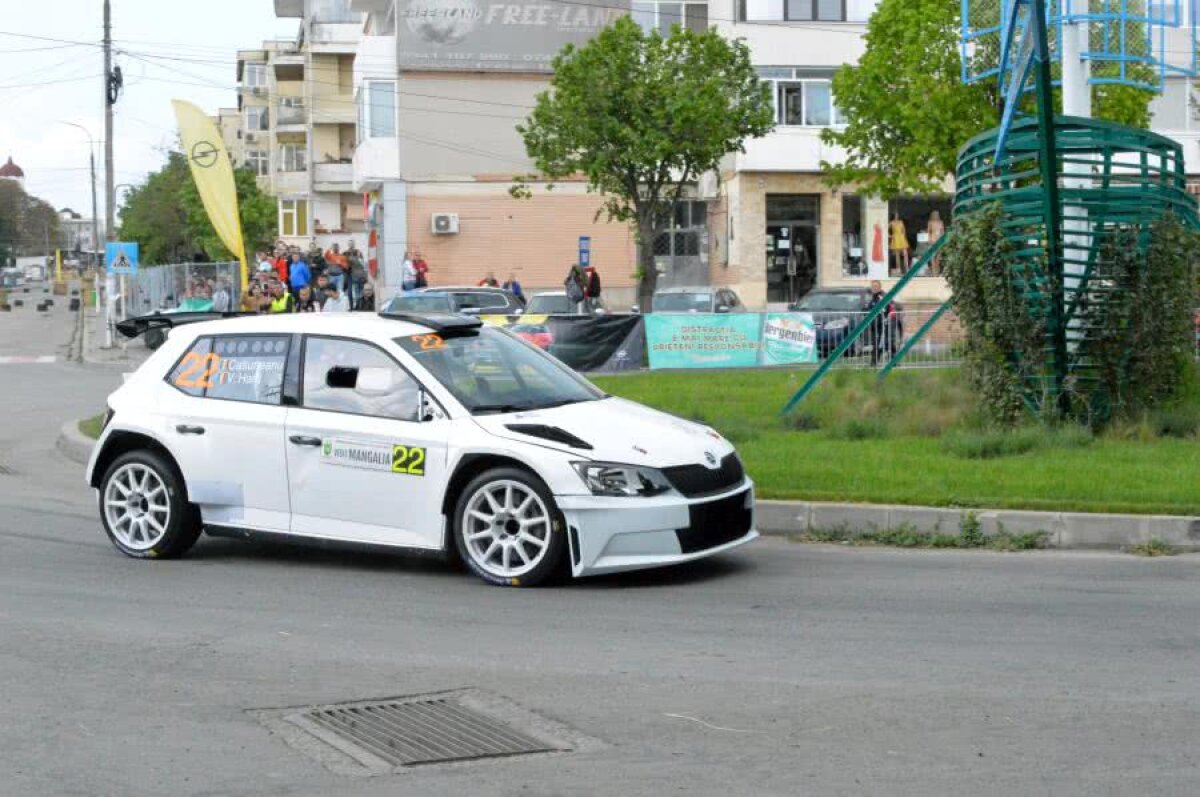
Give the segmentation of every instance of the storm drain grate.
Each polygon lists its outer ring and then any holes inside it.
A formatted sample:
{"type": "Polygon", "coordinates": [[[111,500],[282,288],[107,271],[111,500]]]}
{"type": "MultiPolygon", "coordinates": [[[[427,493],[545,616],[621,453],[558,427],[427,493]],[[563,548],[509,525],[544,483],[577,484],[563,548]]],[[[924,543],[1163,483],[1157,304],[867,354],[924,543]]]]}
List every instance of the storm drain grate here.
{"type": "Polygon", "coordinates": [[[312,709],[299,716],[346,742],[355,745],[392,766],[402,766],[546,752],[562,749],[516,731],[504,723],[466,707],[451,697],[408,701],[391,701],[345,706],[328,706],[312,709]]]}

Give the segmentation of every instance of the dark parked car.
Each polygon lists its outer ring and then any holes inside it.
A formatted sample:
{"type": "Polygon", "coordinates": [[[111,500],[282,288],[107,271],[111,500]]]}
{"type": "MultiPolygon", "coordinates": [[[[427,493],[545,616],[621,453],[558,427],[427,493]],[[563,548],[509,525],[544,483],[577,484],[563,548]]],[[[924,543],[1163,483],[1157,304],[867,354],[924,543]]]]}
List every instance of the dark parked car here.
{"type": "Polygon", "coordinates": [[[438,291],[412,292],[395,296],[384,305],[381,312],[390,313],[437,314],[451,314],[456,313],[457,309],[450,294],[438,291]]]}
{"type": "MultiPolygon", "coordinates": [[[[813,317],[816,332],[818,352],[822,358],[826,357],[845,340],[866,315],[870,306],[872,292],[867,288],[816,288],[788,308],[792,311],[810,313],[813,317]]],[[[891,310],[884,313],[847,353],[850,357],[861,354],[875,346],[878,338],[883,351],[893,355],[898,350],[903,340],[904,328],[902,308],[894,302],[891,310]]]]}
{"type": "Polygon", "coordinates": [[[516,314],[524,310],[524,304],[512,292],[499,288],[468,286],[446,286],[448,287],[421,288],[415,293],[442,293],[450,295],[455,307],[455,312],[473,315],[507,315],[516,314]]]}

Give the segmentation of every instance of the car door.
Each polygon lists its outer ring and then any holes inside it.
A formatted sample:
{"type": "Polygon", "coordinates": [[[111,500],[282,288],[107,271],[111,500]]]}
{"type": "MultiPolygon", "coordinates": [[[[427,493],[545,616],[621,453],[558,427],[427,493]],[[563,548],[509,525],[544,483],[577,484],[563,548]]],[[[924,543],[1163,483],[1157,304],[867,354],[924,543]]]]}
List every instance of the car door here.
{"type": "Polygon", "coordinates": [[[439,412],[427,421],[420,416],[421,385],[384,349],[363,340],[321,336],[305,336],[301,368],[300,406],[289,411],[286,434],[293,534],[419,548],[440,548],[443,544],[441,502],[447,480],[447,440],[450,422],[439,412]]]}
{"type": "Polygon", "coordinates": [[[287,409],[282,402],[283,384],[289,355],[293,354],[293,335],[210,335],[196,339],[167,376],[168,390],[162,405],[168,446],[175,456],[187,485],[189,500],[199,506],[204,523],[274,531],[287,531],[290,521],[288,477],[284,446],[284,434],[287,409]]]}

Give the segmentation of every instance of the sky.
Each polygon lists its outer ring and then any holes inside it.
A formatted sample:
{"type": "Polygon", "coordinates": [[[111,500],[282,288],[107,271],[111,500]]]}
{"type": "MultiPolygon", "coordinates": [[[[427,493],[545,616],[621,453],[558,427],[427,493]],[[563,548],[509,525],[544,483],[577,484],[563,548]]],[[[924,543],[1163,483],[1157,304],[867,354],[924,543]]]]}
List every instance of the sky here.
{"type": "MultiPolygon", "coordinates": [[[[96,142],[98,213],[104,217],[102,66],[102,0],[0,0],[0,164],[10,156],[26,173],[26,190],[58,208],[69,207],[89,217],[91,208],[87,133],[59,122],[72,122],[86,127],[96,142]]],[[[137,184],[160,166],[176,138],[171,99],[188,99],[212,115],[221,107],[236,107],[236,50],[254,48],[267,38],[295,39],[300,20],[275,18],[273,0],[207,0],[203,3],[185,3],[180,0],[112,0],[114,63],[123,68],[125,88],[114,110],[114,171],[116,184],[137,184]]]]}

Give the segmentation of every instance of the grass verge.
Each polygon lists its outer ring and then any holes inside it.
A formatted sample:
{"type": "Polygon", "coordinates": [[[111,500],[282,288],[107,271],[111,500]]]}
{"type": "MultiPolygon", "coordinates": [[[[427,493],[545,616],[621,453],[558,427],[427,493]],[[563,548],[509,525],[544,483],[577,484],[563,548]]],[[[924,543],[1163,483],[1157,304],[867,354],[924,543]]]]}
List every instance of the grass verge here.
{"type": "Polygon", "coordinates": [[[1150,540],[1130,547],[1128,551],[1132,555],[1154,558],[1154,557],[1173,556],[1177,555],[1179,552],[1175,547],[1157,537],[1150,540]]]}
{"type": "Polygon", "coordinates": [[[652,372],[594,379],[606,391],[711,425],[737,445],[762,498],[1028,510],[1200,515],[1200,495],[1194,476],[1200,472],[1200,444],[1190,421],[1200,400],[1195,394],[1158,415],[1096,437],[1079,428],[990,429],[975,414],[971,390],[955,369],[899,371],[880,384],[874,372],[835,371],[792,415],[780,417],[780,410],[811,372],[801,371],[652,372]]]}
{"type": "Polygon", "coordinates": [[[974,549],[1009,552],[1032,550],[1044,548],[1048,537],[1047,532],[1035,532],[1016,534],[1001,532],[992,536],[976,538],[963,534],[928,533],[904,526],[886,531],[852,531],[847,529],[813,530],[789,537],[797,542],[810,543],[833,543],[860,546],[883,546],[905,548],[946,549],[974,549]]]}
{"type": "Polygon", "coordinates": [[[104,413],[93,417],[87,418],[79,421],[78,426],[79,431],[87,437],[94,440],[98,438],[103,428],[104,418],[104,413]]]}

